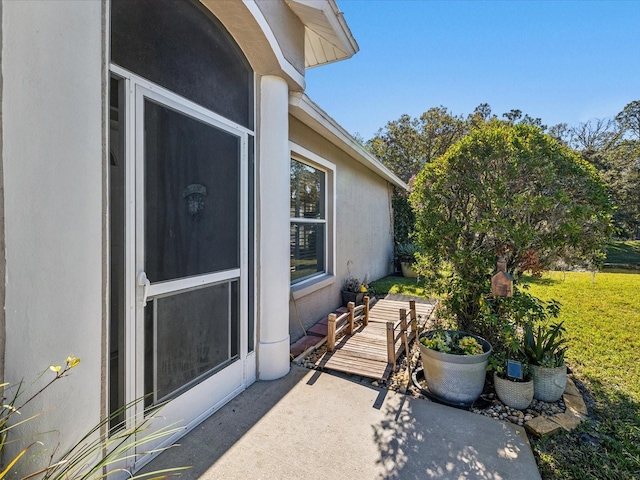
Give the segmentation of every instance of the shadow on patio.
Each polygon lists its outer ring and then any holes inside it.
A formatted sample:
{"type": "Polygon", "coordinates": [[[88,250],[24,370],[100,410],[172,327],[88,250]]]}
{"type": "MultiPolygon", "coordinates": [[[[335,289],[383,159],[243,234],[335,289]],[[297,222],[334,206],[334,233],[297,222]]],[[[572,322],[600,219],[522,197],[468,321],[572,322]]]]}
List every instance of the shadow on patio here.
{"type": "Polygon", "coordinates": [[[192,464],[192,469],[182,474],[182,478],[225,479],[241,478],[306,479],[316,478],[355,479],[389,478],[472,479],[532,479],[540,478],[525,433],[501,422],[383,389],[373,388],[369,382],[361,383],[353,379],[292,366],[292,371],[283,379],[270,382],[257,382],[186,436],[179,446],[162,453],[145,470],[192,464]]]}

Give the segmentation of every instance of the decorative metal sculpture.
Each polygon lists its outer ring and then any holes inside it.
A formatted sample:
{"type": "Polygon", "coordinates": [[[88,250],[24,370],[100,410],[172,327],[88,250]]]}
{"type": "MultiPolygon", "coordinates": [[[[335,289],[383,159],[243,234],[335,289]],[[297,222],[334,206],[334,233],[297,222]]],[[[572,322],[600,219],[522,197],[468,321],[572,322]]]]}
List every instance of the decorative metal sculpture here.
{"type": "Polygon", "coordinates": [[[187,206],[187,212],[191,218],[197,221],[201,216],[204,209],[205,198],[207,194],[207,190],[205,186],[200,184],[191,184],[184,189],[183,194],[183,198],[185,199],[187,206]]]}

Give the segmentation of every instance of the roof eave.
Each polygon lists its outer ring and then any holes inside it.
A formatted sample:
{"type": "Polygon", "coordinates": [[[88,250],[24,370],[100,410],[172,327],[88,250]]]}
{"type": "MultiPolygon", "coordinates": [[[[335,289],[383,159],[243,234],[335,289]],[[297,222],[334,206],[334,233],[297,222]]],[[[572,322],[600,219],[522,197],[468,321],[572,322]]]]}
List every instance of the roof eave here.
{"type": "Polygon", "coordinates": [[[350,58],[359,51],[359,47],[335,1],[336,0],[285,0],[292,10],[305,26],[305,67],[309,68],[350,58]],[[314,51],[310,46],[314,44],[324,44],[327,48],[319,48],[314,51]]]}
{"type": "Polygon", "coordinates": [[[289,110],[290,114],[342,150],[361,164],[395,186],[405,190],[409,189],[408,185],[399,178],[371,154],[332,118],[316,104],[305,93],[291,92],[289,98],[289,110]]]}

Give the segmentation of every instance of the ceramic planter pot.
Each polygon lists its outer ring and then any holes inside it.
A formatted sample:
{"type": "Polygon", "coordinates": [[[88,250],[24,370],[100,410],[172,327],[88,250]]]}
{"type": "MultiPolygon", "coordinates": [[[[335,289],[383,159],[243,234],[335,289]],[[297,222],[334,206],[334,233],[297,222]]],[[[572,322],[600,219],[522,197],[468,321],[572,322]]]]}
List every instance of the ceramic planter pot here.
{"type": "Polygon", "coordinates": [[[567,379],[567,374],[566,365],[552,368],[543,367],[531,365],[534,385],[534,397],[539,400],[547,402],[555,402],[561,397],[565,390],[567,379]]]}
{"type": "Polygon", "coordinates": [[[364,297],[369,293],[363,292],[353,292],[341,290],[342,298],[342,303],[344,307],[347,307],[349,302],[354,302],[355,306],[362,305],[364,297]]]}
{"type": "Polygon", "coordinates": [[[494,372],[494,386],[499,399],[506,405],[512,408],[522,410],[528,408],[534,397],[534,384],[533,380],[525,382],[515,382],[501,378],[494,372]]]}
{"type": "Polygon", "coordinates": [[[413,270],[412,265],[410,262],[401,262],[401,272],[402,270],[403,277],[410,278],[417,278],[418,274],[413,270]]]}
{"type": "MultiPolygon", "coordinates": [[[[476,339],[483,346],[483,353],[478,355],[457,355],[439,352],[428,348],[418,341],[426,383],[430,393],[448,403],[464,406],[470,406],[480,395],[484,387],[487,366],[492,347],[484,338],[464,333],[476,339]]],[[[428,331],[421,334],[420,338],[425,337],[430,338],[436,331],[428,331]]],[[[444,332],[457,333],[463,333],[450,330],[444,332]]]]}

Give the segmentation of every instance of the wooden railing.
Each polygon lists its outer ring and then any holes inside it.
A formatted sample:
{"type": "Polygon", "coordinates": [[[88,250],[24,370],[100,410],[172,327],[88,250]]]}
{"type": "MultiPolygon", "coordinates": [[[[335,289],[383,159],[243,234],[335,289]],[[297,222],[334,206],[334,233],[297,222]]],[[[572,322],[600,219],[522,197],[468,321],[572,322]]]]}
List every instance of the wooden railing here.
{"type": "Polygon", "coordinates": [[[328,318],[327,343],[327,348],[330,352],[335,349],[336,335],[346,328],[347,334],[352,335],[354,331],[354,327],[356,320],[361,320],[364,326],[368,325],[370,298],[366,295],[363,300],[363,304],[356,307],[353,301],[347,304],[348,311],[339,316],[334,313],[330,314],[328,318]],[[339,327],[336,327],[337,323],[342,323],[340,322],[345,319],[348,321],[339,327]]]}
{"type": "Polygon", "coordinates": [[[399,319],[397,322],[389,321],[386,324],[387,338],[387,350],[388,362],[395,373],[396,367],[397,353],[404,346],[407,363],[407,368],[411,376],[410,365],[410,353],[408,343],[410,337],[416,335],[417,329],[417,317],[415,305],[415,301],[411,300],[409,312],[405,309],[400,309],[399,314],[399,319]],[[397,352],[396,345],[399,339],[401,342],[400,348],[397,352]],[[411,330],[408,334],[408,327],[410,324],[411,330]]]}
{"type": "MultiPolygon", "coordinates": [[[[410,362],[410,355],[408,343],[417,333],[417,317],[415,301],[409,301],[409,310],[405,309],[399,309],[399,319],[396,321],[386,321],[386,333],[387,361],[395,373],[396,367],[397,356],[404,347],[408,365],[410,362]],[[401,342],[399,348],[395,349],[399,341],[401,342]]],[[[328,316],[327,348],[329,352],[334,352],[336,344],[336,336],[346,329],[346,334],[350,335],[354,334],[356,321],[361,321],[364,326],[367,326],[369,322],[369,311],[370,301],[369,297],[364,297],[364,304],[357,307],[353,302],[348,302],[348,311],[339,316],[333,313],[328,316]],[[346,320],[343,324],[338,327],[336,326],[346,320]]],[[[384,342],[384,336],[380,339],[384,342]]]]}

